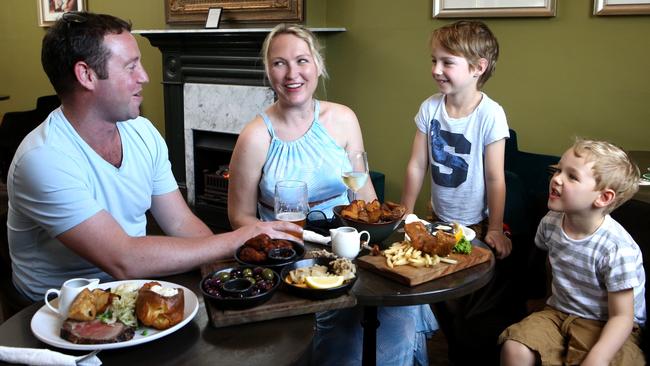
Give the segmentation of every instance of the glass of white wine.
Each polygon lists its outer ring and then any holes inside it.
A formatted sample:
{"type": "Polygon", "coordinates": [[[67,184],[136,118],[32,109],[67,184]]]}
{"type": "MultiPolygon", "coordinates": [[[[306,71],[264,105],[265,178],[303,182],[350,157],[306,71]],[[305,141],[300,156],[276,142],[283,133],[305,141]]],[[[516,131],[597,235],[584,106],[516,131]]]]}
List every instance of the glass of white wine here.
{"type": "MultiPolygon", "coordinates": [[[[306,218],[309,211],[308,191],[306,182],[295,180],[283,180],[277,182],[275,187],[274,206],[275,216],[277,220],[291,222],[304,228],[306,223],[306,218]]],[[[302,239],[302,233],[298,232],[290,232],[288,233],[302,239]]]]}
{"type": "Polygon", "coordinates": [[[348,151],[346,155],[348,161],[343,163],[341,173],[343,182],[352,192],[352,200],[356,200],[356,194],[366,183],[368,179],[369,173],[367,154],[365,151],[348,151]]]}

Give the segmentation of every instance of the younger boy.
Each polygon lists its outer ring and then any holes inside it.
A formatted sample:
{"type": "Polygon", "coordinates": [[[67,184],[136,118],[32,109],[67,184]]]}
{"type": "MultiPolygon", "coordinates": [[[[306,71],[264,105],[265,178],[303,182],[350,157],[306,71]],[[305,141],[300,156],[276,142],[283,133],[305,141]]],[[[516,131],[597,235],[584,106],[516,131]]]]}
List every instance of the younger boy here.
{"type": "Polygon", "coordinates": [[[608,214],[633,196],[638,189],[639,171],[623,150],[607,142],[578,139],[574,145],[563,154],[549,185],[548,213],[539,224],[535,242],[538,247],[547,251],[552,275],[552,293],[544,310],[532,314],[520,322],[509,327],[500,335],[499,342],[503,344],[501,358],[503,365],[564,364],[642,365],[646,363],[639,347],[639,327],[645,323],[645,276],[640,248],[622,226],[608,214]]]}

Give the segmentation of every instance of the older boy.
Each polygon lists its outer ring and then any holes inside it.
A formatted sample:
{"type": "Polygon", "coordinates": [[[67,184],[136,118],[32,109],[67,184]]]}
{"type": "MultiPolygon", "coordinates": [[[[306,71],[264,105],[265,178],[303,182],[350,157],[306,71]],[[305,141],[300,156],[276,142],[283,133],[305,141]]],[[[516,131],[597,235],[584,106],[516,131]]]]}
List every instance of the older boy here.
{"type": "Polygon", "coordinates": [[[632,365],[646,364],[639,346],[639,327],[645,323],[645,276],[640,249],[626,230],[608,214],[633,196],[638,189],[639,171],[622,150],[606,141],[579,140],[564,153],[550,182],[548,205],[550,211],[540,223],[535,241],[538,247],[547,251],[552,272],[552,293],[544,310],[532,314],[519,323],[511,326],[502,333],[499,340],[503,345],[501,355],[503,365],[533,365],[536,361],[545,364],[572,364],[593,365],[597,364],[632,365]]]}

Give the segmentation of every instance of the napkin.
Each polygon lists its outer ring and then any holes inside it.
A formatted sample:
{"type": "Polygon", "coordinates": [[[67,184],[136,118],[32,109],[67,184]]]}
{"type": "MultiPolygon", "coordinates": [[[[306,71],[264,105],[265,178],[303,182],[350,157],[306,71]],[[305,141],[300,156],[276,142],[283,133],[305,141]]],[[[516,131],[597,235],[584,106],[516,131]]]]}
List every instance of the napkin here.
{"type": "Polygon", "coordinates": [[[326,237],[315,232],[308,230],[303,230],[303,240],[306,241],[313,242],[318,244],[327,245],[331,240],[329,236],[326,237]]]}
{"type": "Polygon", "coordinates": [[[413,214],[409,214],[405,219],[405,224],[407,224],[418,221],[422,222],[424,225],[428,225],[431,224],[427,221],[419,218],[417,215],[413,214]]]}
{"type": "MultiPolygon", "coordinates": [[[[416,215],[414,214],[410,214],[406,216],[405,220],[405,224],[409,224],[410,223],[419,221],[423,223],[425,226],[430,224],[428,221],[421,219],[416,215]]],[[[410,241],[410,237],[405,232],[405,240],[410,241]]]]}
{"type": "MultiPolygon", "coordinates": [[[[22,364],[41,366],[77,366],[77,360],[84,356],[76,356],[68,355],[45,349],[25,348],[21,348],[0,346],[0,360],[4,362],[22,364]]],[[[92,356],[82,361],[78,365],[89,366],[95,366],[103,364],[97,356],[92,356]]]]}

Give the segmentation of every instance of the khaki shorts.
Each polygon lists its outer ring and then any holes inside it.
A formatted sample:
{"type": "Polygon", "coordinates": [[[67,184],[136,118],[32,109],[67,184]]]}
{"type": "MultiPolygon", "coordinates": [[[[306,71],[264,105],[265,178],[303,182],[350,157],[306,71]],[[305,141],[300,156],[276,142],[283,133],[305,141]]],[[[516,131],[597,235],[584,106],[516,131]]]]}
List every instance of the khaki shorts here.
{"type": "MultiPolygon", "coordinates": [[[[564,313],[547,306],[544,310],[531,314],[520,322],[513,325],[504,330],[499,337],[498,343],[502,344],[507,340],[513,340],[525,345],[536,353],[541,359],[542,365],[576,365],[580,364],[599,337],[605,322],[581,318],[564,313]]],[[[612,361],[610,365],[645,365],[645,358],[639,346],[640,336],[640,328],[635,324],[632,332],[612,361]]]]}

